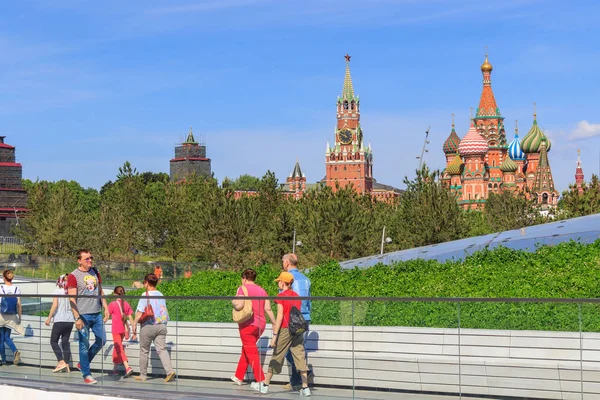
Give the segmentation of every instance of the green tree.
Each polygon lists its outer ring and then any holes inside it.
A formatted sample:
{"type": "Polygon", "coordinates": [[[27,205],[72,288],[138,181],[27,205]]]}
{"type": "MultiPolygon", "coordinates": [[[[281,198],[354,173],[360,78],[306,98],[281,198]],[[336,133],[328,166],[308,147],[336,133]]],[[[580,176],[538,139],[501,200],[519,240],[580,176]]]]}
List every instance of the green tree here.
{"type": "Polygon", "coordinates": [[[589,184],[584,184],[582,194],[578,193],[577,189],[573,187],[570,190],[563,192],[562,198],[558,206],[566,213],[566,217],[569,218],[582,216],[599,213],[600,211],[600,181],[597,175],[593,174],[589,184]]]}
{"type": "Polygon", "coordinates": [[[28,204],[29,212],[26,223],[20,225],[16,231],[17,236],[23,240],[27,248],[35,254],[49,256],[70,256],[74,250],[84,245],[87,239],[85,228],[85,211],[81,187],[74,182],[60,181],[54,183],[44,181],[29,184],[28,196],[28,204]]]}
{"type": "Polygon", "coordinates": [[[440,180],[440,174],[438,170],[431,171],[425,164],[421,170],[417,170],[415,179],[411,180],[405,177],[404,182],[407,186],[406,190],[401,197],[399,206],[394,216],[394,223],[392,227],[393,236],[400,238],[402,248],[407,248],[432,244],[458,239],[465,236],[468,231],[464,215],[456,200],[456,195],[440,180]]]}
{"type": "Polygon", "coordinates": [[[243,174],[237,178],[232,180],[228,177],[224,178],[222,184],[222,188],[234,191],[258,191],[261,186],[261,179],[247,174],[243,174]]]}
{"type": "Polygon", "coordinates": [[[504,191],[498,194],[494,193],[490,193],[486,202],[485,208],[483,213],[487,224],[493,232],[516,229],[533,225],[541,222],[542,218],[536,208],[533,200],[528,200],[525,193],[521,192],[516,192],[504,191]]]}

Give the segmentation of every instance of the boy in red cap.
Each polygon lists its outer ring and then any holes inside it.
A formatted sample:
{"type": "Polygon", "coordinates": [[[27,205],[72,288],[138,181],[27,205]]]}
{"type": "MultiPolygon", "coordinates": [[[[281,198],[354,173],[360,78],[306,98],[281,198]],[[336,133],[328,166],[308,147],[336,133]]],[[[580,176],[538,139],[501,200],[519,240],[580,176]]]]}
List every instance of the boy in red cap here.
{"type": "MultiPolygon", "coordinates": [[[[278,300],[274,300],[277,305],[277,317],[273,329],[273,337],[269,345],[275,349],[269,364],[268,370],[264,382],[252,382],[251,387],[261,393],[268,393],[270,381],[273,375],[281,373],[282,368],[286,353],[290,350],[292,354],[296,368],[301,373],[302,383],[302,387],[299,394],[306,397],[312,395],[307,383],[308,381],[307,376],[308,368],[305,358],[305,352],[303,342],[303,335],[298,335],[294,336],[290,335],[288,327],[290,316],[290,312],[293,306],[301,308],[301,300],[278,300]]],[[[288,272],[281,272],[276,281],[281,292],[276,297],[300,297],[291,288],[294,279],[292,274],[288,272]]]]}

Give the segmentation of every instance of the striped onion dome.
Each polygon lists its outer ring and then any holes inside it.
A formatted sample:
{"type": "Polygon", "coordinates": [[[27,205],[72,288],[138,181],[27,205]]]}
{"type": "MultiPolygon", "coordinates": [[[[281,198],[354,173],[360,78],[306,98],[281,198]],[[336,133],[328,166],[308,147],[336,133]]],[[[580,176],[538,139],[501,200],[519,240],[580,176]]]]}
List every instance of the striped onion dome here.
{"type": "Polygon", "coordinates": [[[443,150],[445,154],[455,154],[458,152],[458,148],[460,141],[460,139],[456,132],[454,128],[454,123],[451,132],[449,136],[446,140],[443,145],[443,150]]]}
{"type": "Polygon", "coordinates": [[[446,171],[449,175],[460,175],[462,172],[463,163],[461,158],[460,155],[456,154],[455,158],[453,159],[451,163],[447,166],[446,171]]]}
{"type": "Polygon", "coordinates": [[[537,121],[535,114],[533,124],[527,135],[523,139],[521,143],[521,147],[524,153],[538,153],[540,149],[540,146],[543,140],[546,140],[546,151],[549,151],[551,146],[550,142],[539,127],[537,121]]]}
{"type": "Polygon", "coordinates": [[[472,120],[470,127],[467,133],[461,141],[458,148],[459,153],[461,156],[476,155],[484,155],[488,150],[488,144],[486,140],[482,135],[478,133],[472,120]]]}
{"type": "Polygon", "coordinates": [[[515,136],[513,140],[510,144],[508,148],[508,152],[509,156],[512,160],[516,160],[520,161],[526,159],[526,157],[523,151],[522,151],[518,133],[517,135],[516,133],[515,136]]]}
{"type": "Polygon", "coordinates": [[[502,172],[507,173],[514,173],[518,169],[518,165],[510,158],[512,157],[507,157],[501,164],[499,168],[502,172]]]}

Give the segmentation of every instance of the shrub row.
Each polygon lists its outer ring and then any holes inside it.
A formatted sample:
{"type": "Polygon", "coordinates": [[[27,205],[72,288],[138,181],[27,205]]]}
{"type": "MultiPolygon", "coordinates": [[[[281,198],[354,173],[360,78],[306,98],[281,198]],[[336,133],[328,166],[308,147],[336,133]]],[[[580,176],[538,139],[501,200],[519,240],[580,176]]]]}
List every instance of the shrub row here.
{"type": "MultiPolygon", "coordinates": [[[[462,261],[439,262],[426,260],[415,260],[400,262],[390,266],[380,265],[367,269],[342,270],[337,262],[323,264],[306,271],[312,283],[312,295],[330,297],[374,297],[517,298],[597,298],[600,263],[600,239],[593,244],[583,245],[575,242],[565,243],[551,247],[544,246],[531,253],[503,248],[478,252],[462,261]]],[[[404,326],[454,328],[460,326],[464,328],[499,329],[559,330],[578,331],[581,324],[584,331],[600,331],[600,309],[596,304],[522,303],[449,302],[341,301],[313,301],[313,323],[328,325],[404,326]]],[[[191,279],[180,279],[158,285],[164,295],[193,296],[232,296],[240,283],[240,272],[209,270],[196,272],[191,279]]],[[[168,304],[172,318],[183,321],[226,322],[231,321],[231,306],[229,300],[207,301],[189,300],[173,301],[168,304]]],[[[274,281],[280,271],[279,267],[265,265],[257,268],[257,282],[271,295],[277,295],[277,287],[274,281]]]]}

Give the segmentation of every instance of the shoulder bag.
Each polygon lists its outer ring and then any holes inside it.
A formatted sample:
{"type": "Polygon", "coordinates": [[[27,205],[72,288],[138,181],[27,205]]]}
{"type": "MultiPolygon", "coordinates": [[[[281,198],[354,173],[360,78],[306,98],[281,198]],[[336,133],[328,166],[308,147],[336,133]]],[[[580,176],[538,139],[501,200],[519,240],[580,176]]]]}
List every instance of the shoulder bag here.
{"type": "Polygon", "coordinates": [[[142,315],[139,320],[139,324],[143,324],[155,318],[154,311],[150,303],[149,294],[148,290],[146,290],[146,298],[147,304],[142,315]]]}
{"type": "MultiPolygon", "coordinates": [[[[244,307],[238,311],[234,309],[232,310],[233,321],[239,324],[243,323],[249,320],[253,315],[252,302],[249,298],[244,301],[244,307]]],[[[242,289],[245,297],[247,297],[248,293],[247,289],[243,284],[242,289]]]]}

